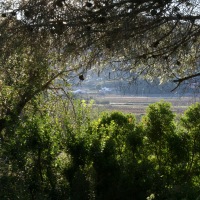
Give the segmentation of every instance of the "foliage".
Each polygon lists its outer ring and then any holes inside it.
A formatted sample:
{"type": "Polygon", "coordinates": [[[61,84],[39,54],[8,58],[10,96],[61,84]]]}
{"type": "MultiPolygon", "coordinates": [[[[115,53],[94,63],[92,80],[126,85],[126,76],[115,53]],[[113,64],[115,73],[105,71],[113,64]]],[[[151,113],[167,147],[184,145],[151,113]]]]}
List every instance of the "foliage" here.
{"type": "Polygon", "coordinates": [[[173,79],[179,84],[185,81],[199,76],[199,67],[198,63],[199,55],[199,10],[199,5],[198,1],[188,0],[150,0],[135,1],[129,0],[125,1],[121,0],[116,1],[112,0],[107,0],[103,1],[98,0],[85,2],[78,0],[73,1],[65,0],[28,0],[26,1],[10,0],[0,2],[0,11],[1,15],[0,19],[1,47],[0,46],[1,57],[6,63],[9,56],[18,49],[29,46],[32,52],[36,53],[38,49],[42,48],[46,55],[42,58],[56,61],[56,64],[68,65],[68,69],[72,70],[77,73],[77,78],[84,74],[89,69],[93,67],[98,71],[102,70],[100,66],[110,63],[109,67],[110,71],[114,68],[119,70],[133,72],[135,76],[142,75],[149,79],[159,78],[161,82],[173,79]]]}
{"type": "MultiPolygon", "coordinates": [[[[174,78],[178,85],[187,80],[198,81],[199,71],[199,16],[198,1],[180,0],[143,1],[99,0],[85,2],[81,1],[53,0],[41,0],[11,1],[0,1],[0,143],[0,162],[1,166],[0,177],[0,199],[105,199],[184,199],[191,199],[199,198],[199,114],[199,104],[192,106],[184,115],[179,122],[175,122],[175,117],[167,103],[160,103],[151,105],[142,121],[136,123],[134,116],[116,112],[109,114],[105,114],[94,120],[94,115],[90,105],[83,101],[72,101],[67,90],[71,76],[83,81],[87,70],[92,68],[100,72],[105,65],[109,67],[109,78],[112,70],[124,71],[135,76],[141,75],[150,80],[159,78],[161,82],[174,78]]],[[[199,86],[195,82],[192,86],[199,86]]]]}
{"type": "MultiPolygon", "coordinates": [[[[175,116],[171,110],[169,102],[160,102],[150,105],[145,116],[137,123],[133,114],[125,114],[118,112],[104,113],[95,120],[93,118],[92,104],[87,104],[83,101],[78,100],[74,105],[74,110],[69,108],[62,113],[57,106],[58,115],[52,116],[52,112],[55,108],[47,107],[43,112],[39,112],[39,102],[37,108],[30,108],[29,112],[25,113],[15,126],[10,125],[6,130],[8,135],[1,144],[0,199],[59,199],[87,199],[127,199],[184,199],[191,200],[198,199],[200,182],[199,177],[199,120],[198,115],[200,111],[199,103],[191,106],[180,119],[180,121],[175,121],[175,116]]],[[[69,103],[62,100],[64,105],[69,103]]]]}
{"type": "Polygon", "coordinates": [[[162,81],[166,81],[175,78],[178,85],[184,81],[192,79],[192,87],[199,87],[194,81],[198,81],[199,71],[198,59],[199,51],[199,17],[198,2],[192,1],[173,0],[151,1],[117,1],[109,0],[104,2],[97,0],[91,2],[59,0],[29,0],[25,1],[15,0],[0,1],[0,43],[0,136],[2,141],[7,133],[4,129],[6,129],[8,124],[16,124],[22,114],[34,99],[43,93],[47,96],[54,93],[68,97],[67,87],[69,86],[70,79],[75,77],[76,81],[84,81],[85,75],[91,68],[100,74],[103,68],[107,65],[109,77],[112,77],[112,70],[127,72],[125,75],[126,79],[128,74],[132,77],[136,77],[140,75],[152,80],[158,78],[162,81]]]}
{"type": "Polygon", "coordinates": [[[2,159],[3,174],[1,177],[1,199],[49,199],[54,197],[52,196],[57,196],[56,198],[62,199],[62,195],[66,193],[67,188],[62,188],[66,183],[62,179],[58,165],[61,154],[59,142],[60,140],[60,131],[57,123],[52,123],[48,116],[25,116],[24,120],[20,122],[16,128],[8,131],[14,132],[14,135],[7,138],[2,145],[1,155],[2,159]]]}

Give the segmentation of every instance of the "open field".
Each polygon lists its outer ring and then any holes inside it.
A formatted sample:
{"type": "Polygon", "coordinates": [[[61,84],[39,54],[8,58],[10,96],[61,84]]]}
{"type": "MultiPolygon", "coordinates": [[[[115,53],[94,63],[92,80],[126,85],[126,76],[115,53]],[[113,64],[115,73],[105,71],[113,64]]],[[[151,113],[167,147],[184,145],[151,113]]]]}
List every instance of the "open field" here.
{"type": "Polygon", "coordinates": [[[96,103],[95,105],[99,110],[104,111],[113,111],[115,110],[128,113],[133,113],[136,115],[141,115],[145,114],[145,111],[149,104],[150,104],[163,100],[171,103],[172,105],[172,110],[175,112],[180,114],[184,112],[187,108],[187,107],[196,102],[200,102],[200,97],[149,97],[128,96],[112,95],[107,95],[105,96],[97,96],[92,98],[94,98],[96,103]]]}

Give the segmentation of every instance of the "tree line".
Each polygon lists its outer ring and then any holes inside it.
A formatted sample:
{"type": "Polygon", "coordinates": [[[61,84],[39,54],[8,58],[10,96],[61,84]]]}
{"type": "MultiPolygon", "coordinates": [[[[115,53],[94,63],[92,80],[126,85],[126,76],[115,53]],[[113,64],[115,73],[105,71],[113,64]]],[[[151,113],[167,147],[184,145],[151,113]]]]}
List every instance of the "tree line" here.
{"type": "Polygon", "coordinates": [[[38,95],[44,92],[50,91],[53,93],[59,93],[68,87],[71,83],[70,79],[73,78],[83,81],[88,70],[92,68],[98,74],[105,68],[109,67],[109,71],[119,71],[126,72],[135,79],[137,77],[141,77],[151,81],[159,79],[160,83],[164,82],[173,81],[177,84],[173,89],[185,82],[191,81],[194,87],[199,87],[199,35],[200,29],[199,24],[200,14],[198,9],[199,5],[198,1],[188,0],[144,0],[140,1],[134,0],[104,0],[86,1],[78,0],[74,1],[64,0],[10,0],[0,2],[0,97],[0,133],[5,127],[9,120],[13,119],[14,124],[16,118],[21,115],[25,107],[38,95]]]}
{"type": "Polygon", "coordinates": [[[66,110],[59,106],[53,103],[51,107],[42,107],[43,111],[38,110],[40,103],[35,102],[35,106],[32,106],[15,125],[11,124],[5,129],[4,142],[1,142],[1,149],[0,153],[1,157],[0,186],[0,199],[5,200],[27,199],[34,200],[55,199],[59,200],[70,199],[76,200],[81,199],[87,200],[92,199],[102,200],[103,199],[124,199],[128,200],[135,199],[140,200],[149,199],[182,199],[195,200],[199,199],[200,193],[199,189],[200,183],[199,175],[200,149],[199,137],[200,125],[200,104],[197,103],[189,107],[183,115],[177,116],[172,112],[170,104],[166,102],[160,102],[149,105],[145,115],[138,121],[133,114],[125,114],[118,112],[104,113],[97,117],[94,116],[94,111],[91,106],[82,101],[77,101],[74,105],[74,110],[69,108],[69,104],[65,102],[66,110]],[[54,108],[59,112],[52,115],[54,108]]]}

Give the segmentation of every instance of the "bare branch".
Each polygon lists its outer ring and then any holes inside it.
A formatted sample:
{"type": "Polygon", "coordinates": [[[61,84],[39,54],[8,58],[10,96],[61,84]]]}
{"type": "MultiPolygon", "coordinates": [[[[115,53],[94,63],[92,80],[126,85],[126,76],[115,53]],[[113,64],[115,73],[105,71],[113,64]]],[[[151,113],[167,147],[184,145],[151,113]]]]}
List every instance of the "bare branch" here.
{"type": "Polygon", "coordinates": [[[175,83],[177,83],[177,86],[173,89],[170,91],[172,92],[176,90],[184,81],[194,78],[200,76],[200,73],[196,73],[198,74],[195,74],[181,78],[174,80],[172,81],[175,83]]]}

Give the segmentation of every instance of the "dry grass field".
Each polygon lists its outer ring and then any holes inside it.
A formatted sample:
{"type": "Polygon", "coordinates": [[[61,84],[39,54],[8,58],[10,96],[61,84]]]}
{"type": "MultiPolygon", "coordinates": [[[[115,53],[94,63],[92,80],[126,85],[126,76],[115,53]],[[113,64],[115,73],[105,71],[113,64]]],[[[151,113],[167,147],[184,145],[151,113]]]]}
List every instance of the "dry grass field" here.
{"type": "Polygon", "coordinates": [[[162,100],[165,101],[170,102],[172,105],[172,110],[177,113],[180,114],[184,112],[187,108],[190,105],[200,101],[200,97],[149,97],[143,97],[129,96],[111,95],[108,95],[104,96],[97,96],[93,97],[96,103],[95,102],[95,107],[99,109],[101,111],[119,111],[127,113],[132,113],[138,116],[145,114],[145,111],[149,104],[151,104],[162,100]]]}

